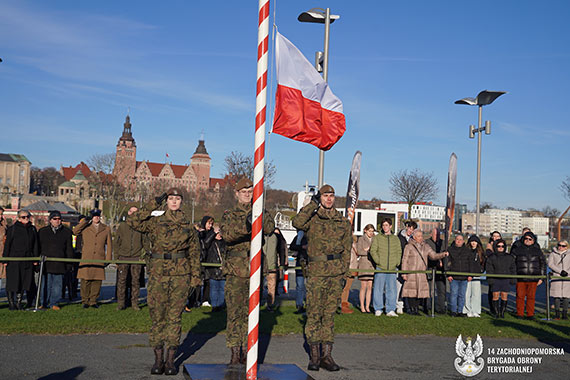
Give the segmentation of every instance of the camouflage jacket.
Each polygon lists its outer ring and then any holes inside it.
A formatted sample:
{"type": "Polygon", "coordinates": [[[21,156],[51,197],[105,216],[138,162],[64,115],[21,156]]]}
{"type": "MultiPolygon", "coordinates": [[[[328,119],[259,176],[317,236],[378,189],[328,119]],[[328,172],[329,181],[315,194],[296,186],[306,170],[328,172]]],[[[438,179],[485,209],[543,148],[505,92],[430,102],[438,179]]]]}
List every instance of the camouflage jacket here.
{"type": "Polygon", "coordinates": [[[201,284],[200,273],[200,247],[197,233],[190,219],[180,210],[174,211],[168,210],[160,216],[152,217],[151,212],[157,208],[155,201],[150,201],[138,211],[127,217],[127,224],[134,229],[147,235],[149,239],[152,253],[162,254],[167,253],[174,253],[187,250],[187,257],[174,259],[163,259],[147,257],[148,273],[160,276],[167,275],[191,275],[191,286],[197,286],[201,284]]]}
{"type": "MultiPolygon", "coordinates": [[[[251,204],[242,204],[238,203],[236,207],[225,212],[222,218],[221,227],[221,234],[227,245],[226,257],[224,257],[222,270],[225,275],[231,275],[239,277],[250,277],[249,259],[251,232],[247,230],[246,220],[248,215],[252,212],[252,208],[251,204]]],[[[275,224],[272,216],[266,212],[263,218],[263,234],[270,234],[275,228],[275,224]]]]}
{"type": "Polygon", "coordinates": [[[308,205],[304,206],[292,220],[293,227],[306,232],[308,244],[307,255],[309,259],[306,270],[307,276],[323,277],[334,276],[347,273],[349,266],[352,245],[351,226],[349,221],[339,212],[335,209],[327,209],[320,207],[314,202],[310,202],[308,205]],[[326,260],[326,255],[338,255],[342,257],[338,259],[326,260]]]}

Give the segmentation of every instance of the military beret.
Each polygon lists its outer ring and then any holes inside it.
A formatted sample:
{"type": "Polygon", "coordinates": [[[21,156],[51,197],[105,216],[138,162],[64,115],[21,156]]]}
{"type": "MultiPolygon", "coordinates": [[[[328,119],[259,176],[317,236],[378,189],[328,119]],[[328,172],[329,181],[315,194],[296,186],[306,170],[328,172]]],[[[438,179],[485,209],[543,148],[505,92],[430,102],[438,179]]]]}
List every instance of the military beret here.
{"type": "Polygon", "coordinates": [[[247,178],[248,177],[244,177],[240,179],[235,186],[235,190],[238,191],[243,190],[241,189],[252,187],[253,185],[252,181],[247,178]]]}
{"type": "Polygon", "coordinates": [[[172,195],[176,195],[181,197],[182,198],[183,198],[183,194],[181,190],[182,189],[180,189],[176,187],[171,187],[173,188],[169,188],[166,193],[168,196],[172,195]]]}
{"type": "Polygon", "coordinates": [[[99,209],[94,209],[90,211],[90,213],[91,217],[97,216],[101,216],[101,210],[99,209]]]}
{"type": "Polygon", "coordinates": [[[329,193],[333,193],[334,195],[335,191],[334,188],[330,185],[326,184],[321,187],[319,191],[320,191],[321,194],[329,193]]]}

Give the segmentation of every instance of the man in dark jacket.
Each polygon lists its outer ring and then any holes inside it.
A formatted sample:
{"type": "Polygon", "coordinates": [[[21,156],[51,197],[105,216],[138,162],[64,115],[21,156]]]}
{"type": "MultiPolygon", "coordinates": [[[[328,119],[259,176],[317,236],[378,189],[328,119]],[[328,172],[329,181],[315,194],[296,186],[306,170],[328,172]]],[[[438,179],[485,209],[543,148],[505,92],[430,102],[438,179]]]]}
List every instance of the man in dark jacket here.
{"type": "MultiPolygon", "coordinates": [[[[444,274],[437,273],[435,277],[435,312],[439,314],[446,314],[446,280],[444,274]]],[[[436,253],[440,253],[443,242],[439,235],[439,232],[437,228],[433,228],[431,232],[430,237],[426,242],[432,249],[436,253]]],[[[434,268],[438,271],[445,270],[445,265],[447,262],[447,257],[439,260],[432,260],[428,258],[428,268],[430,269],[434,268]]],[[[427,306],[431,307],[431,303],[427,306]]]]}
{"type": "MultiPolygon", "coordinates": [[[[31,215],[27,210],[19,210],[17,221],[7,229],[3,255],[5,257],[38,257],[37,231],[30,221],[31,215]]],[[[35,288],[34,275],[34,265],[37,264],[30,261],[12,261],[2,265],[6,265],[6,291],[8,296],[9,306],[10,310],[23,309],[22,297],[23,291],[26,291],[28,307],[31,306],[33,299],[33,289],[35,288]]]]}
{"type": "MultiPolygon", "coordinates": [[[[449,255],[449,272],[463,272],[467,273],[480,272],[480,269],[475,268],[475,262],[472,258],[472,253],[470,248],[465,244],[463,235],[455,235],[455,239],[448,249],[449,255]]],[[[450,283],[450,292],[451,290],[450,302],[451,316],[465,316],[463,313],[463,309],[465,302],[465,298],[467,283],[472,280],[472,276],[464,275],[449,275],[447,278],[450,283]]]]}
{"type": "MultiPolygon", "coordinates": [[[[136,261],[141,260],[141,255],[143,251],[143,240],[142,233],[133,229],[125,221],[119,224],[113,244],[115,251],[116,259],[127,261],[136,261]]],[[[142,270],[142,264],[118,264],[117,271],[118,278],[117,287],[117,310],[124,310],[126,305],[127,282],[129,271],[131,276],[131,305],[134,311],[139,311],[138,301],[140,292],[140,278],[142,270]]],[[[138,211],[137,207],[133,206],[126,212],[129,216],[138,211]]]]}
{"type": "MultiPolygon", "coordinates": [[[[209,281],[209,297],[212,308],[212,312],[218,312],[223,310],[225,297],[224,291],[225,283],[225,278],[221,267],[213,266],[205,266],[203,270],[204,274],[204,281],[209,281]]],[[[220,226],[215,223],[213,229],[214,238],[207,251],[204,263],[219,264],[223,264],[223,258],[226,254],[226,244],[221,235],[220,226]]]]}
{"type": "MultiPolygon", "coordinates": [[[[49,225],[41,228],[38,233],[38,237],[41,256],[56,258],[73,258],[72,241],[72,233],[70,229],[62,225],[62,219],[60,211],[51,211],[49,215],[49,225]]],[[[46,261],[41,291],[42,297],[42,306],[48,308],[55,310],[59,310],[58,301],[60,300],[63,277],[70,264],[59,261],[46,261]]]]}
{"type": "MultiPolygon", "coordinates": [[[[519,245],[514,246],[511,254],[514,255],[518,275],[545,275],[546,268],[544,255],[536,241],[536,237],[532,232],[528,231],[523,235],[522,239],[523,243],[519,245]]],[[[535,294],[537,286],[541,284],[543,280],[529,279],[517,279],[516,292],[516,296],[517,318],[524,318],[525,299],[526,297],[526,303],[527,319],[534,319],[535,294]]]]}

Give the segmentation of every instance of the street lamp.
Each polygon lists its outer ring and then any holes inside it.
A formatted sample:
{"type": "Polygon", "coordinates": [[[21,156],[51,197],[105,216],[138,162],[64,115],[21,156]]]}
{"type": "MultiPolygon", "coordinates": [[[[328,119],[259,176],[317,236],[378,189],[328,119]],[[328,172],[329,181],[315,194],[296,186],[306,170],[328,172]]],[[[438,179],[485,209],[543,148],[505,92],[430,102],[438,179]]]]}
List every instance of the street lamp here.
{"type": "MultiPolygon", "coordinates": [[[[320,67],[321,69],[320,63],[322,59],[322,72],[324,81],[328,83],[328,72],[329,50],[329,38],[330,24],[341,17],[338,15],[332,15],[329,8],[324,9],[320,8],[313,8],[308,11],[301,13],[298,17],[298,21],[303,22],[325,24],[324,47],[324,52],[316,52],[316,67],[318,72],[321,72],[320,67]]],[[[318,188],[322,187],[324,183],[324,151],[320,149],[319,156],[318,181],[318,188]]]]}
{"type": "Polygon", "coordinates": [[[484,90],[479,93],[476,98],[468,97],[455,101],[455,104],[466,105],[478,105],[478,129],[473,125],[469,125],[469,138],[474,138],[475,133],[478,133],[477,156],[477,172],[476,195],[476,234],[479,235],[480,207],[480,186],[481,164],[481,140],[483,131],[489,136],[491,132],[491,122],[486,120],[484,129],[482,126],[482,107],[491,104],[500,96],[507,93],[502,91],[490,91],[484,90]]]}

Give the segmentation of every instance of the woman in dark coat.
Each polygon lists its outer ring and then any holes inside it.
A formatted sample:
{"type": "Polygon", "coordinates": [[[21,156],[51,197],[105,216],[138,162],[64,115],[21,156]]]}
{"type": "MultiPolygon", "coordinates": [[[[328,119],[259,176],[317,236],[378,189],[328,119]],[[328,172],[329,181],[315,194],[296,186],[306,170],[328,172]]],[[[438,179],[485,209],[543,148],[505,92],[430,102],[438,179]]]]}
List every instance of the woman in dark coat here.
{"type": "MultiPolygon", "coordinates": [[[[38,257],[37,231],[30,221],[31,214],[25,210],[18,211],[18,219],[12,226],[7,229],[3,255],[5,257],[38,257]]],[[[10,310],[23,309],[22,298],[23,290],[27,293],[28,306],[31,306],[33,295],[29,293],[35,288],[34,275],[34,267],[37,263],[30,261],[12,261],[7,263],[6,272],[6,291],[8,296],[9,306],[10,310]]]]}
{"type": "MultiPolygon", "coordinates": [[[[486,262],[486,268],[487,274],[501,274],[516,275],[516,268],[514,256],[507,252],[506,242],[502,239],[494,240],[493,247],[493,254],[489,256],[486,262]]],[[[507,306],[508,291],[509,293],[511,286],[515,284],[515,280],[513,279],[496,277],[488,277],[487,281],[490,287],[489,292],[492,296],[493,309],[495,310],[495,318],[504,318],[504,314],[507,306]]]]}
{"type": "MultiPolygon", "coordinates": [[[[224,297],[225,277],[222,272],[221,266],[205,266],[204,271],[205,281],[209,281],[210,285],[210,300],[213,312],[217,312],[223,310],[224,302],[224,297]]],[[[214,235],[214,239],[210,245],[205,258],[204,262],[214,264],[222,264],[226,251],[226,244],[221,235],[219,225],[215,224],[213,228],[214,235]]]]}

